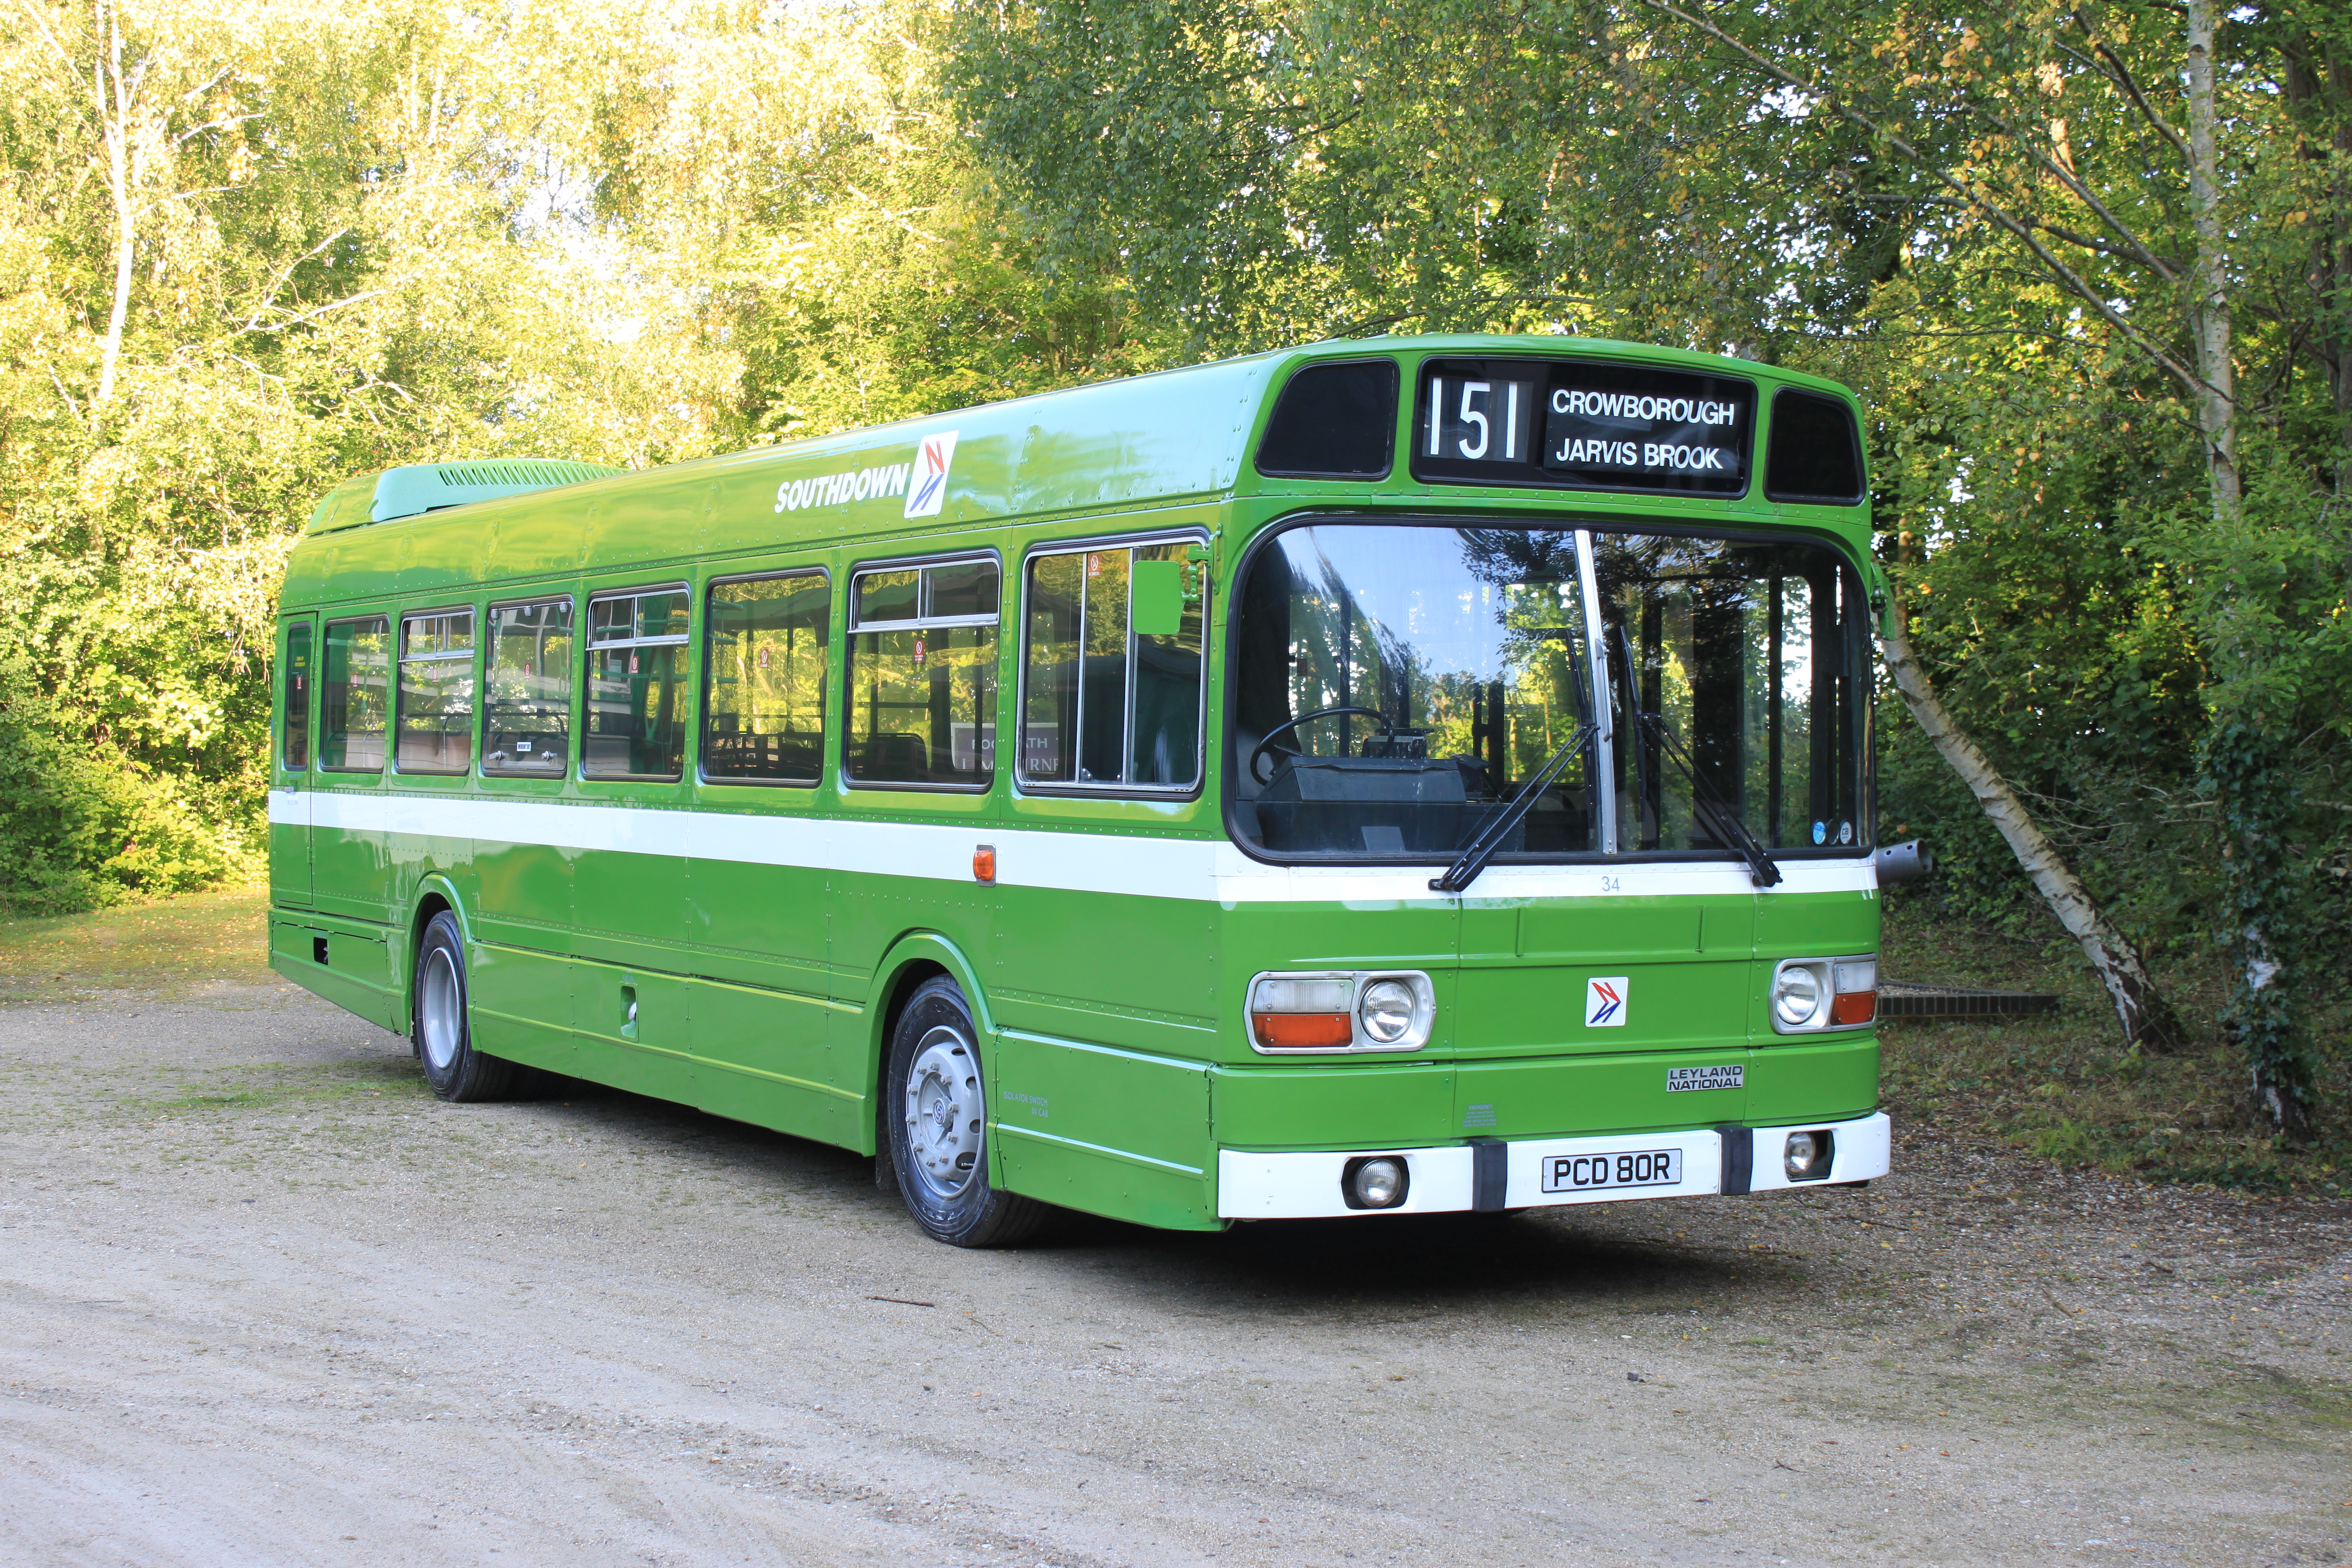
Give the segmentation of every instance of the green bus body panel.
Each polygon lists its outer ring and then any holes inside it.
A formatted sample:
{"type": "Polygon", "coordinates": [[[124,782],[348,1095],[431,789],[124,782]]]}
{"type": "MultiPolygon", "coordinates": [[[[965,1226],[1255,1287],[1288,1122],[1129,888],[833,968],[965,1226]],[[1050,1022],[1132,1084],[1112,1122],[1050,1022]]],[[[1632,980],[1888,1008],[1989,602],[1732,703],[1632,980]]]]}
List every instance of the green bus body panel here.
{"type": "Polygon", "coordinates": [[[1518,491],[1414,482],[1402,450],[1419,359],[1433,354],[1591,356],[1749,377],[1764,408],[1780,384],[1846,396],[1831,384],[1761,365],[1592,340],[1431,337],[1375,340],[1255,356],[368,524],[372,478],[340,486],[291,553],[282,600],[289,625],[472,606],[479,689],[483,616],[496,603],[567,595],[574,605],[572,733],[583,732],[579,649],[592,595],[685,584],[694,599],[687,776],[669,782],[286,770],[282,711],[273,724],[270,963],[279,973],[387,1029],[407,1029],[414,936],[428,897],[455,907],[467,931],[474,1036],[491,1053],[871,1153],[892,1008],[923,973],[950,973],[972,1003],[989,1078],[992,1176],[1012,1191],[1145,1225],[1216,1229],[1218,1150],[1352,1149],[1850,1117],[1877,1105],[1877,1047],[1872,1033],[1781,1038],[1769,1031],[1765,994],[1778,958],[1875,951],[1879,908],[1874,892],[1632,897],[1606,890],[1591,867],[1592,896],[1348,898],[1219,902],[1195,889],[1140,885],[1120,893],[971,876],[971,848],[1013,835],[1076,833],[1109,850],[1134,840],[1231,856],[1220,805],[1223,638],[1234,571],[1252,537],[1303,510],[1638,526],[1643,519],[1790,531],[1835,543],[1875,590],[1866,510],[1683,496],[1518,491]],[[1000,767],[985,793],[852,789],[838,768],[847,584],[860,565],[950,552],[992,551],[1002,563],[997,720],[1000,759],[1016,747],[1023,560],[1033,546],[1147,533],[1203,536],[1213,552],[1202,791],[1190,800],[1024,795],[1000,767]],[[714,577],[814,569],[829,579],[826,765],[819,786],[703,783],[694,772],[706,587],[714,577]],[[1250,978],[1268,969],[1422,969],[1439,999],[1433,1038],[1410,1055],[1277,1059],[1252,1050],[1244,1011],[1250,978]],[[1302,363],[1392,356],[1404,388],[1397,462],[1376,482],[1264,478],[1247,459],[1277,393],[1302,363]],[[936,516],[903,515],[919,440],[954,431],[952,468],[936,516]],[[1626,975],[1634,999],[1622,1028],[1583,1026],[1585,981],[1626,975]],[[1669,1093],[1669,1067],[1744,1065],[1744,1089],[1669,1093]],[[843,869],[848,833],[887,837],[890,869],[843,869]]]}
{"type": "Polygon", "coordinates": [[[1208,1068],[1205,1063],[1147,1056],[1007,1030],[994,1039],[993,1128],[1003,1177],[1012,1189],[1076,1207],[1099,1209],[1097,1189],[1107,1183],[1117,1194],[1110,1211],[1142,1223],[1177,1228],[1213,1227],[1214,1213],[1208,1068]]]}
{"type": "Polygon", "coordinates": [[[1460,1141],[1452,1130],[1455,1067],[1453,1063],[1365,1058],[1334,1066],[1297,1062],[1220,1066],[1213,1071],[1212,1100],[1215,1138],[1222,1146],[1257,1149],[1344,1147],[1421,1146],[1460,1141]]]}
{"type": "Polygon", "coordinates": [[[486,1051],[552,1071],[569,1074],[580,1071],[580,1055],[572,1034],[574,978],[572,962],[557,954],[481,941],[469,947],[467,975],[472,1027],[476,1043],[486,1051]]]}
{"type": "Polygon", "coordinates": [[[355,928],[347,923],[273,912],[269,923],[269,957],[272,969],[379,1026],[404,1033],[407,1026],[404,943],[397,949],[384,928],[355,928]],[[325,943],[326,961],[321,964],[314,955],[320,942],[325,943]]]}

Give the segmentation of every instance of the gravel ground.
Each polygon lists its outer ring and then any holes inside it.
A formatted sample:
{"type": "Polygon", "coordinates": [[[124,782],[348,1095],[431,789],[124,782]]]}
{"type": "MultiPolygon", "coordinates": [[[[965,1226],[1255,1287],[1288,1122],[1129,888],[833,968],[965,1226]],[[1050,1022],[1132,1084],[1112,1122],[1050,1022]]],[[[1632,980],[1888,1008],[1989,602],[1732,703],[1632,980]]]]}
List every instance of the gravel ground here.
{"type": "Polygon", "coordinates": [[[661,1103],[582,1087],[534,1103],[449,1108],[422,1093],[404,1044],[294,990],[220,984],[172,1003],[123,994],[0,1009],[0,1552],[7,1564],[1231,1564],[1673,1563],[2332,1563],[2350,1551],[2352,1217],[2346,1205],[2160,1190],[1897,1135],[1895,1173],[1866,1191],[1580,1207],[1517,1217],[1268,1224],[1190,1237],[1077,1219],[1022,1252],[961,1253],[923,1240],[856,1158],[661,1103]]]}

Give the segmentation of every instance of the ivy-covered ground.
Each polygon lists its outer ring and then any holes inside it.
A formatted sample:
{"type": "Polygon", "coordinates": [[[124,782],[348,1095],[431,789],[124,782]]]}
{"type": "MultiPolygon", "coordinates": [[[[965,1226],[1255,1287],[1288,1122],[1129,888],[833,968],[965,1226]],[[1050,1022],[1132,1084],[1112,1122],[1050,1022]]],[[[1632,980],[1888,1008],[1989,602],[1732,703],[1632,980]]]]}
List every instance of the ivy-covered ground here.
{"type": "Polygon", "coordinates": [[[2201,1183],[2325,1196],[2352,1190],[2352,1064],[2342,1046],[2347,1024],[2340,1005],[2313,1020],[2324,1066],[2319,1144],[2305,1151],[2289,1150],[2258,1126],[2251,1114],[2243,1056],[2220,1041],[2213,1024],[2225,987],[2218,964],[2206,973],[2164,973],[2158,978],[2200,1040],[2192,1049],[2165,1056],[2123,1050],[2107,1000],[2072,942],[2053,931],[2050,940],[2024,939],[1941,917],[1926,904],[1890,900],[1881,971],[1893,979],[2056,994],[2063,998],[2059,1014],[1989,1022],[1915,1021],[1892,1024],[1883,1031],[1885,1094],[1897,1118],[1963,1142],[1990,1139],[2067,1166],[2088,1166],[2165,1183],[2201,1183]]]}

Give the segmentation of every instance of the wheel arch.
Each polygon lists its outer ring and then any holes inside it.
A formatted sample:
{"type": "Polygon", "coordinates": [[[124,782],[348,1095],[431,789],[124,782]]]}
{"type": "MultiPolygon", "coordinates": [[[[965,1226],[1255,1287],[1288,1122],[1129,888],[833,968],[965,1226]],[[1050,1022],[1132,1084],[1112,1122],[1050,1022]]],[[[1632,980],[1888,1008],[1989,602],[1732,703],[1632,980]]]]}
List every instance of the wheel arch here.
{"type": "Polygon", "coordinates": [[[404,977],[398,988],[404,1030],[415,1030],[416,961],[423,945],[425,931],[436,914],[446,911],[457,921],[463,942],[471,942],[470,928],[465,910],[455,887],[444,877],[433,873],[421,880],[404,932],[405,949],[400,959],[400,973],[404,977]]]}
{"type": "Polygon", "coordinates": [[[888,1043],[909,996],[927,980],[942,974],[955,982],[971,1011],[984,1062],[991,1063],[993,1026],[986,995],[980,983],[976,966],[954,942],[934,931],[905,932],[893,942],[877,967],[866,998],[866,1064],[861,1077],[873,1097],[874,1114],[862,1130],[873,1146],[859,1152],[883,1156],[888,1148],[882,1118],[887,1113],[887,1096],[883,1079],[887,1069],[888,1043]]]}

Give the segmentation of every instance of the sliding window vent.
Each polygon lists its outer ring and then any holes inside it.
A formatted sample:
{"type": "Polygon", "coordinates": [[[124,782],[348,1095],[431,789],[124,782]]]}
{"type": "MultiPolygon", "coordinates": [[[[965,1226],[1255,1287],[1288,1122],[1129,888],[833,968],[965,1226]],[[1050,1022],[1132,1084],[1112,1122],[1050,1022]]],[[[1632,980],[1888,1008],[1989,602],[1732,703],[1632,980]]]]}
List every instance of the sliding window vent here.
{"type": "Polygon", "coordinates": [[[572,460],[521,458],[408,466],[387,470],[376,479],[369,521],[379,522],[495,498],[590,481],[617,473],[619,469],[572,460]]]}

